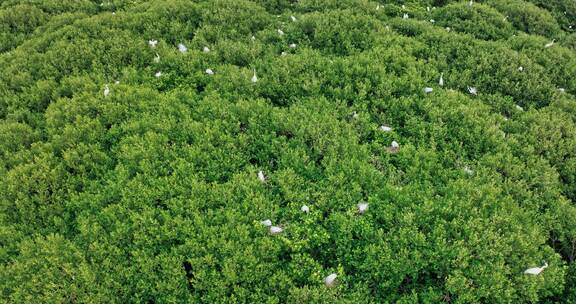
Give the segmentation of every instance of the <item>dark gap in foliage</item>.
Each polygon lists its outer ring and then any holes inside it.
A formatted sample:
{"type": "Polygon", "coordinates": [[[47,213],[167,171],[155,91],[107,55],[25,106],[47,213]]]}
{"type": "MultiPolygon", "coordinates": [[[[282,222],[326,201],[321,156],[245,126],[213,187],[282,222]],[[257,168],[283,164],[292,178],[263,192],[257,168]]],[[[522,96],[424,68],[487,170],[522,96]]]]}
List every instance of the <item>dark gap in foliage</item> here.
{"type": "Polygon", "coordinates": [[[183,267],[185,271],[185,275],[187,279],[187,285],[188,289],[192,294],[194,291],[194,287],[193,289],[192,281],[194,278],[194,276],[191,263],[188,261],[184,261],[183,263],[183,267]]]}

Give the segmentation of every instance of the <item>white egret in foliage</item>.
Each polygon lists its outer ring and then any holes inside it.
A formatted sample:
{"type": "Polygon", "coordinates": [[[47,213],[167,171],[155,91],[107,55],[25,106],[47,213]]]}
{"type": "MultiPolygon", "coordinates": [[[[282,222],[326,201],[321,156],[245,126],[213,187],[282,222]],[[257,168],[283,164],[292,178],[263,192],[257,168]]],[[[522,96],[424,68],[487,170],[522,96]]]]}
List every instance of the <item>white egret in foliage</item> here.
{"type": "Polygon", "coordinates": [[[301,208],[301,211],[305,213],[309,213],[310,211],[309,207],[307,205],[303,205],[301,208]]]}
{"type": "Polygon", "coordinates": [[[178,48],[181,53],[183,53],[187,52],[188,49],[184,44],[180,43],[179,45],[178,43],[178,48]]]}
{"type": "Polygon", "coordinates": [[[380,5],[377,5],[376,10],[379,10],[380,9],[380,5]]]}
{"type": "Polygon", "coordinates": [[[477,95],[477,89],[474,87],[468,87],[468,92],[473,95],[477,95]]]}
{"type": "Polygon", "coordinates": [[[400,146],[399,145],[396,141],[392,141],[391,146],[386,148],[386,150],[390,153],[398,153],[399,151],[400,146]]]}
{"type": "Polygon", "coordinates": [[[521,66],[519,66],[518,69],[518,71],[522,72],[524,68],[521,66]]]}
{"type": "Polygon", "coordinates": [[[428,5],[426,9],[427,9],[427,12],[430,12],[430,7],[428,5]]]}
{"type": "Polygon", "coordinates": [[[518,105],[515,106],[518,111],[524,111],[523,107],[522,107],[518,105]]]}
{"type": "Polygon", "coordinates": [[[279,234],[285,230],[281,227],[277,226],[270,226],[269,230],[270,232],[270,234],[275,235],[279,234]]]}
{"type": "Polygon", "coordinates": [[[155,48],[158,42],[157,40],[149,40],[148,43],[151,48],[155,48]]]}
{"type": "Polygon", "coordinates": [[[392,131],[392,128],[386,125],[381,125],[379,129],[384,132],[388,132],[392,131]]]}
{"type": "Polygon", "coordinates": [[[207,53],[211,51],[210,50],[209,48],[205,46],[204,48],[203,46],[203,52],[207,53]]]}
{"type": "Polygon", "coordinates": [[[443,74],[442,72],[439,79],[439,86],[443,87],[442,86],[444,85],[443,74]]]}
{"type": "Polygon", "coordinates": [[[159,72],[155,73],[155,77],[157,77],[157,78],[162,76],[162,72],[158,71],[159,72]]]}
{"type": "Polygon", "coordinates": [[[557,89],[562,93],[566,92],[565,91],[565,90],[566,89],[562,88],[557,89]]]}
{"type": "Polygon", "coordinates": [[[262,182],[265,182],[266,180],[266,178],[263,172],[264,171],[259,171],[257,175],[259,180],[262,182]]]}
{"type": "Polygon", "coordinates": [[[336,282],[337,274],[333,273],[324,278],[324,282],[327,287],[331,288],[336,286],[336,282]]]}
{"type": "Polygon", "coordinates": [[[542,267],[535,267],[527,269],[524,272],[524,274],[537,275],[539,275],[544,269],[548,267],[548,263],[546,261],[542,267]]]}
{"type": "Polygon", "coordinates": [[[256,37],[255,36],[251,36],[251,40],[254,41],[256,40],[256,37]]]}
{"type": "Polygon", "coordinates": [[[105,98],[106,97],[109,95],[110,91],[110,90],[107,84],[106,83],[105,88],[103,93],[105,98]]]}
{"type": "Polygon", "coordinates": [[[464,172],[469,175],[473,175],[474,171],[467,166],[464,167],[464,172]]]}
{"type": "Polygon", "coordinates": [[[160,61],[160,57],[157,52],[156,55],[153,60],[155,64],[156,63],[159,63],[160,61]]]}
{"type": "Polygon", "coordinates": [[[432,89],[434,88],[426,87],[424,89],[425,94],[426,92],[427,94],[432,92],[434,90],[432,89]]]}
{"type": "Polygon", "coordinates": [[[252,79],[251,77],[251,81],[252,83],[256,83],[258,80],[258,78],[257,78],[255,69],[254,68],[252,79]]]}
{"type": "Polygon", "coordinates": [[[548,48],[553,46],[555,41],[554,38],[553,40],[545,45],[545,48],[548,48]]]}
{"type": "Polygon", "coordinates": [[[115,82],[115,86],[116,85],[120,84],[120,81],[116,80],[115,82]]]}
{"type": "Polygon", "coordinates": [[[360,116],[359,115],[355,110],[352,114],[352,118],[355,119],[356,119],[360,116]]]}
{"type": "Polygon", "coordinates": [[[403,19],[408,19],[409,17],[410,16],[406,13],[403,14],[403,19]]]}
{"type": "Polygon", "coordinates": [[[210,75],[214,75],[214,73],[212,69],[209,68],[205,70],[206,74],[210,75]]]}
{"type": "Polygon", "coordinates": [[[260,222],[260,223],[265,226],[269,227],[272,226],[272,221],[269,219],[267,219],[260,222]]]}
{"type": "Polygon", "coordinates": [[[363,214],[368,210],[369,204],[366,202],[359,202],[357,206],[358,212],[359,214],[363,214]]]}
{"type": "Polygon", "coordinates": [[[432,23],[435,23],[435,20],[434,19],[430,19],[431,24],[432,23]]]}
{"type": "Polygon", "coordinates": [[[287,54],[284,50],[282,53],[281,51],[281,56],[286,56],[287,54]]]}
{"type": "Polygon", "coordinates": [[[297,20],[295,16],[290,16],[291,20],[294,22],[298,21],[297,20]]]}
{"type": "Polygon", "coordinates": [[[468,4],[470,6],[474,5],[473,4],[473,0],[470,0],[468,4]]]}
{"type": "Polygon", "coordinates": [[[294,43],[293,43],[288,46],[291,48],[296,48],[297,45],[294,43]]]}
{"type": "Polygon", "coordinates": [[[277,30],[277,31],[279,35],[284,35],[284,32],[280,29],[277,30]]]}

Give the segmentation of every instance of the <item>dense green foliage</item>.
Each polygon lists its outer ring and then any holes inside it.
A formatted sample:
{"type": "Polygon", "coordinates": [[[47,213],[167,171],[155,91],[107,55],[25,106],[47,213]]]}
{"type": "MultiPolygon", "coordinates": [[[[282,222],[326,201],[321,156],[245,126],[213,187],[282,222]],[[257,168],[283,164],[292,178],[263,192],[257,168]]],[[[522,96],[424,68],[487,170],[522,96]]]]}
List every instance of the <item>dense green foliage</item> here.
{"type": "Polygon", "coordinates": [[[1,303],[329,303],[576,303],[576,2],[569,0],[490,0],[472,3],[456,1],[274,0],[135,0],[8,0],[0,2],[0,297],[1,303]],[[274,236],[259,222],[268,218],[285,230],[274,236]],[[524,269],[549,263],[540,276],[525,275],[524,269]],[[324,286],[323,277],[336,272],[339,284],[334,288],[324,286]],[[360,215],[355,208],[361,200],[370,203],[368,211],[360,215]],[[392,140],[401,144],[398,153],[389,153],[392,140]],[[256,175],[261,169],[267,178],[263,184],[256,175]],[[178,52],[179,42],[188,47],[187,53],[178,52]],[[379,129],[382,123],[393,128],[389,133],[379,129]],[[154,49],[147,44],[150,39],[159,40],[154,49]],[[299,210],[304,203],[311,209],[308,214],[299,210]],[[478,95],[468,93],[469,86],[477,89],[478,95]],[[255,70],[258,82],[250,81],[255,70]]]}

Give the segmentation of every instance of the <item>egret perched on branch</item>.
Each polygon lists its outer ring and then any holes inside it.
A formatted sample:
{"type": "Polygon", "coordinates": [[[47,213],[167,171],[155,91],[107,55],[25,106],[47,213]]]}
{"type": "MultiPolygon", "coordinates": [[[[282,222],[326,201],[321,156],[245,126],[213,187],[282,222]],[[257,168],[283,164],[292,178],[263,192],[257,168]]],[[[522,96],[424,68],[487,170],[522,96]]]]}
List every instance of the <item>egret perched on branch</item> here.
{"type": "Polygon", "coordinates": [[[426,94],[431,93],[433,90],[434,89],[430,87],[426,87],[423,89],[426,94]]]}
{"type": "Polygon", "coordinates": [[[254,41],[256,40],[256,37],[255,36],[251,36],[251,40],[254,41]]]}
{"type": "Polygon", "coordinates": [[[521,105],[517,105],[515,106],[518,111],[524,111],[523,107],[519,106],[521,105]]]}
{"type": "Polygon", "coordinates": [[[409,17],[410,16],[406,13],[403,14],[403,19],[408,19],[409,17]]]}
{"type": "Polygon", "coordinates": [[[336,282],[337,274],[333,273],[324,278],[324,282],[327,287],[331,288],[336,286],[336,282]]]}
{"type": "Polygon", "coordinates": [[[262,182],[265,182],[266,180],[266,178],[263,172],[264,171],[259,171],[257,175],[259,180],[262,182]]]}
{"type": "Polygon", "coordinates": [[[281,51],[281,56],[286,56],[287,54],[284,50],[282,53],[281,51]]]}
{"type": "Polygon", "coordinates": [[[107,84],[106,83],[105,88],[103,93],[105,98],[106,97],[109,95],[110,91],[110,90],[107,84]]]}
{"type": "Polygon", "coordinates": [[[550,42],[548,43],[543,47],[547,48],[552,47],[554,45],[555,41],[554,39],[550,42]]]}
{"type": "Polygon", "coordinates": [[[376,10],[379,10],[380,9],[380,5],[378,4],[376,8],[376,10]]]}
{"type": "Polygon", "coordinates": [[[305,213],[309,213],[310,210],[308,206],[306,205],[304,205],[301,207],[301,211],[305,213]]]}
{"type": "Polygon", "coordinates": [[[524,69],[522,66],[519,66],[518,69],[518,71],[522,72],[524,69]]]}
{"type": "Polygon", "coordinates": [[[524,272],[524,274],[537,275],[539,275],[544,269],[548,267],[548,263],[546,262],[543,263],[545,264],[541,267],[537,267],[526,269],[524,272]]]}
{"type": "Polygon", "coordinates": [[[205,70],[206,74],[210,75],[214,75],[214,73],[212,69],[209,68],[205,70]]]}
{"type": "Polygon", "coordinates": [[[296,22],[297,21],[296,17],[292,16],[290,16],[291,20],[291,21],[296,22]]]}
{"type": "Polygon", "coordinates": [[[270,232],[270,234],[275,235],[279,234],[279,233],[283,232],[284,229],[282,227],[276,226],[270,226],[269,230],[270,232]]]}
{"type": "Polygon", "coordinates": [[[399,151],[400,146],[399,145],[396,141],[393,141],[391,144],[391,146],[386,148],[386,150],[390,153],[398,153],[399,151]]]}
{"type": "Polygon", "coordinates": [[[294,43],[293,43],[288,46],[291,48],[296,48],[297,45],[294,43]]]}
{"type": "Polygon", "coordinates": [[[159,72],[155,73],[155,77],[157,77],[157,78],[162,76],[162,72],[158,71],[159,72]]]}
{"type": "Polygon", "coordinates": [[[473,0],[470,0],[468,4],[470,7],[473,5],[473,0]]]}
{"type": "Polygon", "coordinates": [[[352,114],[352,118],[355,119],[356,119],[360,116],[359,115],[355,110],[352,114]]]}
{"type": "Polygon", "coordinates": [[[260,223],[265,226],[269,227],[272,226],[272,221],[269,219],[267,219],[260,222],[260,223]]]}
{"type": "Polygon", "coordinates": [[[392,128],[386,125],[381,125],[379,129],[384,132],[388,132],[392,131],[392,128]]]}
{"type": "Polygon", "coordinates": [[[121,81],[117,80],[115,81],[115,85],[117,85],[121,83],[119,82],[121,81]]]}
{"type": "Polygon", "coordinates": [[[443,87],[442,86],[444,85],[443,74],[442,72],[439,80],[439,86],[443,87]]]}
{"type": "Polygon", "coordinates": [[[468,87],[468,92],[473,95],[477,95],[477,89],[474,87],[468,87]]]}
{"type": "Polygon", "coordinates": [[[184,44],[180,43],[179,45],[178,43],[178,48],[181,53],[183,53],[187,52],[188,49],[187,48],[184,44]]]}
{"type": "Polygon", "coordinates": [[[467,166],[464,167],[464,172],[469,175],[471,175],[475,172],[467,166]]]}
{"type": "Polygon", "coordinates": [[[357,206],[358,212],[359,214],[363,214],[368,210],[369,204],[366,202],[359,202],[357,206]]]}
{"type": "Polygon", "coordinates": [[[155,48],[158,42],[157,40],[149,40],[148,43],[151,48],[155,48]]]}
{"type": "Polygon", "coordinates": [[[207,53],[211,51],[210,50],[209,48],[205,46],[204,48],[203,46],[203,52],[207,53]]]}
{"type": "Polygon", "coordinates": [[[284,32],[280,29],[278,29],[277,31],[279,35],[282,35],[280,36],[284,35],[284,32]]]}
{"type": "Polygon", "coordinates": [[[157,52],[156,55],[153,60],[155,64],[156,63],[159,63],[160,61],[160,57],[157,52]]]}
{"type": "Polygon", "coordinates": [[[258,80],[258,78],[257,78],[255,69],[254,68],[252,79],[251,77],[251,81],[252,83],[256,83],[258,80]]]}

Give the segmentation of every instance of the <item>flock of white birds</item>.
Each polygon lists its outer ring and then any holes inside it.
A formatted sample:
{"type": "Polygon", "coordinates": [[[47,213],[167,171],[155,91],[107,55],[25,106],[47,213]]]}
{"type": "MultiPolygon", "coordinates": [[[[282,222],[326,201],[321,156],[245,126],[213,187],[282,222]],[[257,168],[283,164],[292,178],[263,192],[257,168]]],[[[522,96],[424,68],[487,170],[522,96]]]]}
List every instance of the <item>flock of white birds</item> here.
{"type": "MultiPolygon", "coordinates": [[[[269,218],[260,222],[263,225],[267,227],[271,235],[277,235],[283,233],[285,228],[279,225],[274,225],[269,218]]],[[[330,288],[337,286],[337,273],[332,273],[324,278],[324,284],[330,288]]],[[[549,265],[545,262],[543,266],[530,268],[525,270],[523,274],[538,275],[549,265]]],[[[357,204],[357,213],[361,215],[367,212],[369,205],[367,202],[361,202],[357,204]]],[[[390,153],[398,153],[400,146],[397,141],[392,141],[391,145],[385,149],[390,153]]],[[[189,49],[182,43],[177,44],[178,52],[186,53],[189,49]]],[[[262,170],[257,173],[258,179],[264,184],[267,179],[262,170]]],[[[148,41],[149,48],[157,48],[158,40],[152,39],[148,41]]],[[[478,91],[475,87],[467,86],[468,93],[472,95],[477,95],[478,91]]],[[[250,80],[253,84],[259,81],[255,69],[253,69],[253,75],[250,80]]],[[[386,125],[381,125],[379,129],[384,132],[389,132],[393,129],[386,125]]],[[[444,73],[441,73],[438,83],[440,87],[444,87],[444,73]]],[[[110,89],[107,83],[104,88],[104,98],[110,94],[110,89]]],[[[304,205],[300,208],[302,212],[308,214],[310,210],[309,206],[304,205]]],[[[424,87],[423,91],[427,94],[434,92],[432,87],[424,87]]],[[[209,75],[213,75],[216,73],[210,68],[206,68],[205,73],[209,75]]],[[[464,172],[472,176],[473,171],[466,165],[464,172]]],[[[154,63],[160,63],[160,57],[157,52],[154,58],[154,63]]],[[[548,48],[554,46],[554,39],[543,47],[548,48]]],[[[154,76],[158,78],[162,76],[162,71],[157,71],[154,76]]],[[[212,51],[206,46],[201,50],[205,53],[212,51]]],[[[277,33],[281,36],[285,34],[281,29],[277,29],[277,33]]],[[[352,118],[358,118],[358,113],[352,112],[352,118]]],[[[409,15],[404,12],[402,19],[408,19],[409,15]]],[[[291,48],[296,48],[297,44],[293,43],[288,46],[291,48]]],[[[290,16],[291,21],[296,22],[296,17],[290,16]]],[[[523,67],[519,66],[518,70],[523,72],[523,67]]],[[[473,6],[473,1],[469,1],[469,6],[473,6]]],[[[518,110],[524,110],[519,106],[517,106],[518,110]]],[[[380,4],[375,9],[380,10],[380,4]]],[[[252,35],[251,40],[257,39],[252,35]]],[[[287,54],[283,51],[282,56],[287,54]]],[[[428,6],[427,11],[431,10],[428,6]]],[[[116,80],[116,84],[120,83],[116,80]]]]}

